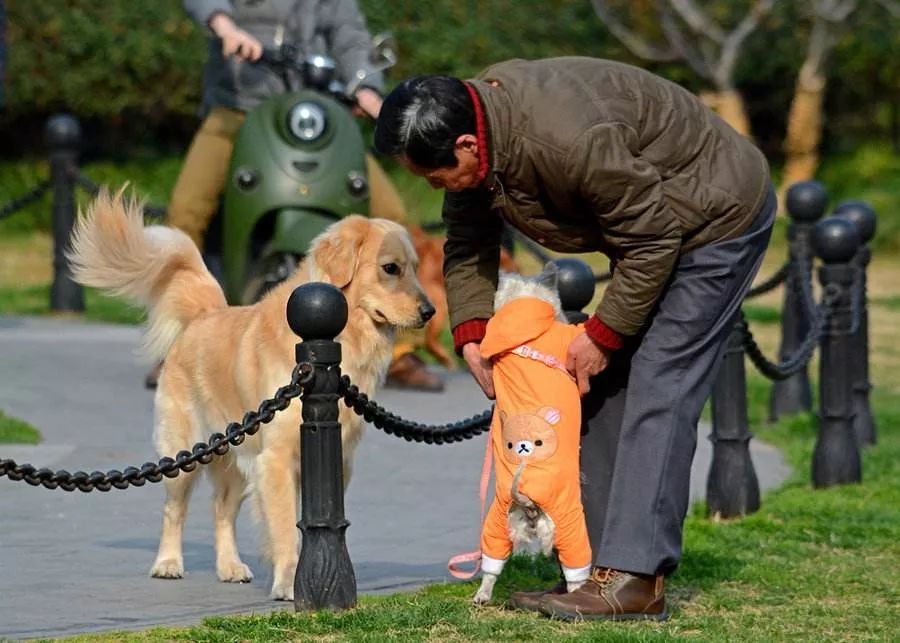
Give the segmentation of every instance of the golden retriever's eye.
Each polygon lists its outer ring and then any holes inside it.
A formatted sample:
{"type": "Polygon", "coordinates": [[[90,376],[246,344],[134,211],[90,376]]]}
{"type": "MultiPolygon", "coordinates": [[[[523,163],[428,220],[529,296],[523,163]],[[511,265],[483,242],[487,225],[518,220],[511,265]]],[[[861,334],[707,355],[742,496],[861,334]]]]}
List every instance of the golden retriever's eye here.
{"type": "Polygon", "coordinates": [[[395,263],[391,262],[382,265],[382,269],[386,274],[394,276],[399,275],[401,271],[400,266],[395,263]]]}

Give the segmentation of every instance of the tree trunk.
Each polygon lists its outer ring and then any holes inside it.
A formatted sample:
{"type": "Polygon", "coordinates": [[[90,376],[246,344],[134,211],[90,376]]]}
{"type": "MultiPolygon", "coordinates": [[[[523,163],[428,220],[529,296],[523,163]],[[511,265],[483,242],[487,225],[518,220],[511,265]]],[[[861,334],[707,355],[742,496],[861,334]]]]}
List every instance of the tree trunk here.
{"type": "Polygon", "coordinates": [[[744,102],[740,93],[733,89],[718,91],[702,91],[699,96],[703,103],[718,113],[719,116],[739,133],[748,138],[752,138],[751,126],[745,110],[744,102]]]}
{"type": "Polygon", "coordinates": [[[784,145],[785,155],[784,174],[779,194],[783,195],[788,186],[796,182],[814,179],[819,163],[819,147],[822,135],[823,119],[823,104],[826,82],[824,76],[806,69],[800,69],[789,113],[784,145]]]}

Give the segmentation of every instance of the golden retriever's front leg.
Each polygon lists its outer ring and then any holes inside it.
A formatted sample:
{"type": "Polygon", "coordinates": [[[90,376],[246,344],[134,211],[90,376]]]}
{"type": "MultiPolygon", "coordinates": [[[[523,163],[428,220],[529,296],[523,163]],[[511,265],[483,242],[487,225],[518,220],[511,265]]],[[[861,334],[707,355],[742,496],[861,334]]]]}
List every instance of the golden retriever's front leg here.
{"type": "Polygon", "coordinates": [[[254,577],[248,566],[240,560],[235,537],[235,521],[243,499],[247,481],[234,462],[227,460],[214,460],[209,466],[214,489],[213,502],[215,533],[216,566],[218,578],[224,582],[249,582],[254,577]]]}
{"type": "Polygon", "coordinates": [[[197,471],[190,473],[182,472],[178,477],[165,479],[166,499],[163,510],[163,522],[158,554],[150,572],[151,576],[157,578],[178,579],[184,576],[182,541],[183,528],[190,495],[197,478],[197,471]]]}
{"type": "Polygon", "coordinates": [[[293,586],[298,557],[297,509],[298,461],[295,448],[276,444],[267,446],[257,458],[258,499],[267,534],[268,550],[273,566],[273,583],[270,596],[274,599],[292,601],[294,595],[293,586]]]}

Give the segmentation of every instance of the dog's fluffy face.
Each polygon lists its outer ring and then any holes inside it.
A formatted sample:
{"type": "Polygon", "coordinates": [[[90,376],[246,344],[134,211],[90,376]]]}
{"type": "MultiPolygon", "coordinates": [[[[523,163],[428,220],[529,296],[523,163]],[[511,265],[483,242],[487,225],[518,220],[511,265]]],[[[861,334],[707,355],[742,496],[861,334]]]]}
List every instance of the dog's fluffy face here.
{"type": "Polygon", "coordinates": [[[435,309],[424,293],[416,275],[418,259],[408,233],[401,225],[382,219],[369,219],[359,216],[352,216],[344,219],[314,241],[311,253],[316,267],[312,278],[327,281],[344,290],[346,295],[377,324],[395,327],[422,327],[435,309]]]}
{"type": "Polygon", "coordinates": [[[539,275],[531,277],[527,277],[517,273],[501,272],[494,301],[494,307],[495,311],[514,299],[527,297],[540,299],[549,303],[553,306],[557,320],[565,321],[565,317],[562,311],[560,299],[557,291],[558,269],[555,264],[548,263],[539,275]]]}

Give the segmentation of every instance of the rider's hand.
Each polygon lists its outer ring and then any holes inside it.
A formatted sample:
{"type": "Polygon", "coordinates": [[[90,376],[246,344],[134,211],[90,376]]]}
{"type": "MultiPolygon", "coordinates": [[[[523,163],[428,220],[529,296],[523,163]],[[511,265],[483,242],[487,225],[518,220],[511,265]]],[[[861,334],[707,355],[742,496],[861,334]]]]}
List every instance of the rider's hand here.
{"type": "Polygon", "coordinates": [[[362,87],[355,93],[356,105],[353,110],[356,115],[363,116],[368,116],[374,120],[378,117],[383,101],[380,95],[375,91],[367,87],[362,87]]]}
{"type": "Polygon", "coordinates": [[[231,17],[223,13],[217,13],[209,21],[210,28],[222,41],[222,50],[223,56],[227,57],[233,54],[239,58],[251,61],[256,61],[262,56],[263,47],[260,41],[236,25],[231,17]]]}
{"type": "Polygon", "coordinates": [[[469,342],[463,346],[462,355],[476,381],[482,389],[488,399],[495,399],[495,394],[492,377],[492,365],[490,361],[485,359],[481,356],[479,343],[469,342]]]}
{"type": "Polygon", "coordinates": [[[581,396],[590,391],[589,378],[607,368],[609,361],[609,352],[598,345],[584,332],[576,336],[569,346],[566,366],[568,371],[575,376],[581,396]]]}

